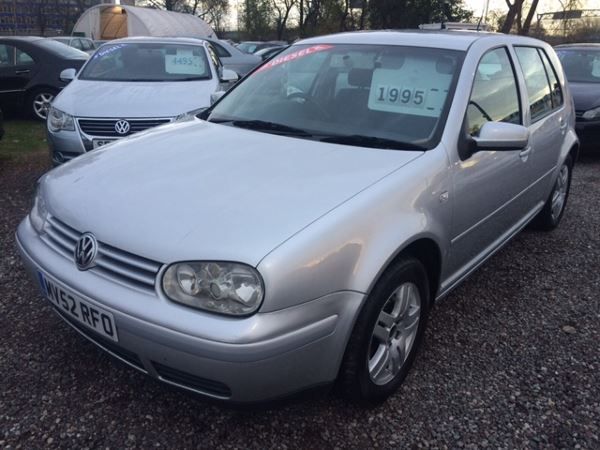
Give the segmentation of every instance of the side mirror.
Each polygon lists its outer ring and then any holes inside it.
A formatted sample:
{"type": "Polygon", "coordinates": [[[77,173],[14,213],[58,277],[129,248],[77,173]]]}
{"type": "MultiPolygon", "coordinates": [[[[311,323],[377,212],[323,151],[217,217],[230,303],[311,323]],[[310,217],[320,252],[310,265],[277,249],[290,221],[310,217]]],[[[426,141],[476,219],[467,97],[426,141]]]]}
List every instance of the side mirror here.
{"type": "Polygon", "coordinates": [[[234,71],[229,69],[223,69],[220,77],[220,81],[224,83],[231,82],[236,82],[239,78],[238,74],[234,71]]]}
{"type": "Polygon", "coordinates": [[[66,83],[70,82],[71,81],[75,78],[77,72],[76,69],[72,68],[67,68],[69,69],[64,69],[60,74],[59,76],[60,80],[66,83]]]}
{"type": "Polygon", "coordinates": [[[225,93],[225,91],[217,91],[213,93],[212,93],[210,97],[210,104],[212,105],[220,99],[225,93]]]}
{"type": "Polygon", "coordinates": [[[529,131],[525,126],[502,122],[495,122],[491,121],[485,123],[481,128],[479,132],[479,136],[472,138],[476,146],[476,151],[507,151],[522,150],[528,145],[529,139],[529,131]]]}

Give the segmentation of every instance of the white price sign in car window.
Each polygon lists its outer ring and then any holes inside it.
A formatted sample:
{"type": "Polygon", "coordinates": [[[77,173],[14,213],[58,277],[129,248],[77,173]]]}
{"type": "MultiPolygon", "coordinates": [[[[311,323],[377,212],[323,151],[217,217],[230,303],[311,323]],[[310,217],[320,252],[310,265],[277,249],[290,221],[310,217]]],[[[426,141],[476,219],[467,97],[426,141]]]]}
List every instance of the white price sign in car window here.
{"type": "Polygon", "coordinates": [[[437,72],[434,61],[416,59],[411,62],[408,58],[400,69],[388,69],[382,68],[374,70],[368,102],[369,109],[388,112],[408,114],[431,117],[439,117],[447,95],[452,76],[451,74],[437,72]]]}
{"type": "Polygon", "coordinates": [[[199,75],[203,74],[204,70],[201,57],[193,55],[193,50],[182,50],[178,49],[175,55],[169,54],[165,55],[165,71],[170,74],[182,74],[199,75]]]}

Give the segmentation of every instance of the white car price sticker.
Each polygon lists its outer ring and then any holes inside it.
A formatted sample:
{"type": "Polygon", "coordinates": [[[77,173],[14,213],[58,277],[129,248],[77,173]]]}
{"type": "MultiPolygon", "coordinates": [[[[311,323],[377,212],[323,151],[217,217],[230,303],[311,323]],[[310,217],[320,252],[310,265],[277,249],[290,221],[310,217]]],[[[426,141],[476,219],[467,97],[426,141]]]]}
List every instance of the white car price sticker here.
{"type": "Polygon", "coordinates": [[[117,330],[113,315],[109,312],[90,303],[63,287],[43,273],[38,271],[38,277],[42,291],[45,296],[61,314],[66,316],[90,328],[104,337],[112,340],[118,342],[117,330]]]}
{"type": "Polygon", "coordinates": [[[447,73],[440,73],[436,68],[435,61],[427,58],[414,58],[407,58],[402,67],[394,69],[380,68],[374,70],[368,102],[369,109],[388,112],[408,114],[431,117],[439,117],[447,95],[452,75],[447,73]]]}
{"type": "Polygon", "coordinates": [[[165,55],[165,71],[170,74],[176,74],[199,75],[204,73],[204,69],[201,56],[197,56],[193,54],[193,50],[184,50],[178,49],[175,55],[169,54],[165,55]]]}

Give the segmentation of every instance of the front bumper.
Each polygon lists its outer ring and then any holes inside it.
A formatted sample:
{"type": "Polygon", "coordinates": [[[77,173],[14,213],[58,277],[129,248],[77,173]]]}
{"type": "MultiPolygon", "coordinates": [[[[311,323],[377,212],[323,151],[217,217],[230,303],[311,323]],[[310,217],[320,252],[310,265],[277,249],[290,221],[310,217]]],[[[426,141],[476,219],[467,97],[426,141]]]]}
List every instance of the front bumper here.
{"type": "Polygon", "coordinates": [[[244,318],[229,318],[197,311],[171,302],[158,291],[154,294],[133,289],[114,283],[90,271],[80,272],[71,260],[57,253],[43,242],[25,217],[17,231],[17,243],[25,266],[35,279],[40,270],[54,278],[87,301],[113,313],[119,336],[119,343],[109,342],[92,330],[68,320],[64,312],[59,312],[63,318],[94,343],[131,366],[157,379],[210,397],[233,402],[254,402],[275,399],[315,386],[335,381],[350,332],[364,295],[356,292],[339,292],[293,307],[268,313],[260,313],[244,318]]]}

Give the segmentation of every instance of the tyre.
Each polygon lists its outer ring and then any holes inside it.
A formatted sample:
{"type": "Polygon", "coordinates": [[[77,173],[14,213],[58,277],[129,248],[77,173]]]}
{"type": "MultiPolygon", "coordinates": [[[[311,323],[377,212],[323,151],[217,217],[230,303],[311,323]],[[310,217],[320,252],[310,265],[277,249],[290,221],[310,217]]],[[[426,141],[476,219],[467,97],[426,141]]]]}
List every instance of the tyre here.
{"type": "Polygon", "coordinates": [[[534,228],[548,231],[557,227],[563,215],[565,210],[570,189],[572,174],[573,162],[570,154],[564,161],[561,166],[556,180],[551,192],[543,208],[534,219],[533,224],[534,228]]]}
{"type": "Polygon", "coordinates": [[[383,401],[396,391],[406,376],[414,360],[417,351],[422,341],[430,306],[430,294],[427,274],[422,264],[414,258],[408,257],[399,260],[386,270],[365,302],[350,337],[342,363],[338,383],[342,395],[352,401],[363,404],[375,404],[383,401]]]}
{"type": "Polygon", "coordinates": [[[28,107],[30,116],[36,120],[45,121],[47,117],[51,102],[52,102],[57,94],[57,91],[51,88],[39,88],[32,91],[27,98],[27,107],[28,107]]]}

